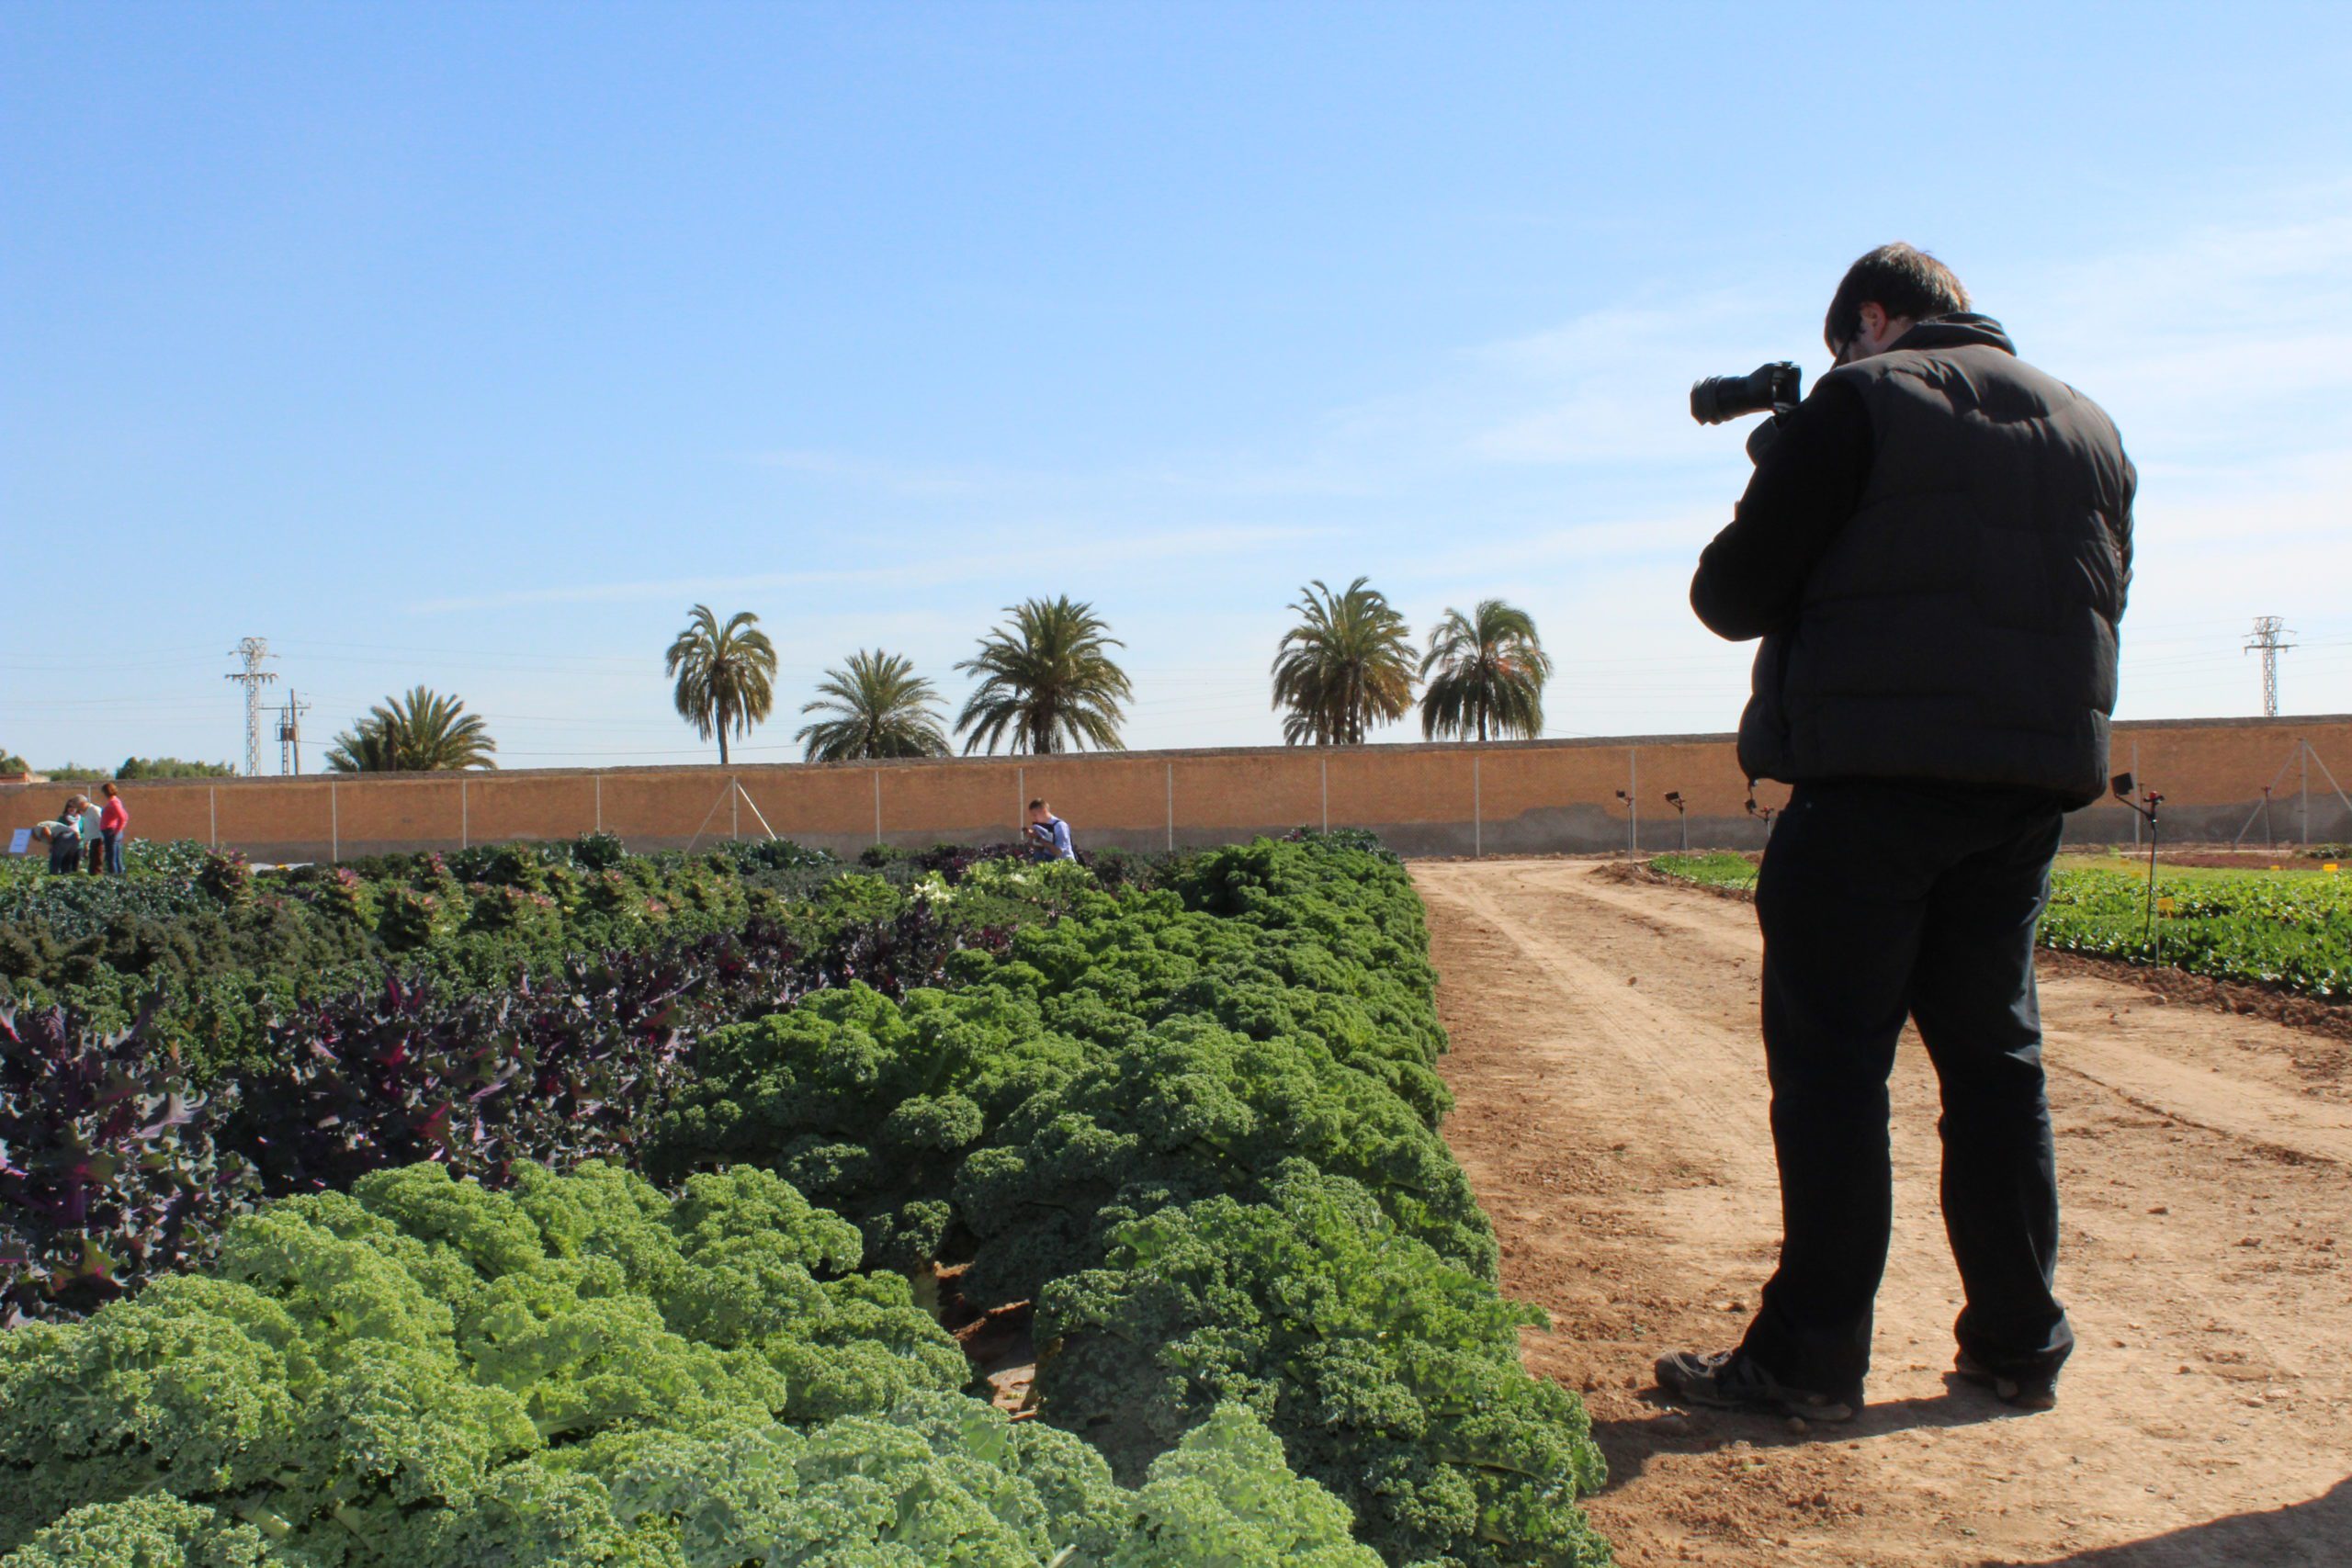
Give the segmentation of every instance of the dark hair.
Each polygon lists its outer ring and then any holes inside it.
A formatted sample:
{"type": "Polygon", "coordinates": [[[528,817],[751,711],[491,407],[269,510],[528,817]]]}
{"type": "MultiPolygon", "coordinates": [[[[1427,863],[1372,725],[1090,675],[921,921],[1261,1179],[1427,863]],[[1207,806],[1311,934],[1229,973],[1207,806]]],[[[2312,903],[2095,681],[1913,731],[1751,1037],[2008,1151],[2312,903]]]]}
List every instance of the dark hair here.
{"type": "Polygon", "coordinates": [[[1918,321],[1970,309],[1970,296],[1952,271],[1936,258],[1908,244],[1898,243],[1877,247],[1856,261],[1845,275],[1826,314],[1824,342],[1834,350],[1860,334],[1861,308],[1867,303],[1877,303],[1889,316],[1918,321]]]}
{"type": "Polygon", "coordinates": [[[1043,797],[1030,799],[1028,803],[1028,808],[1033,810],[1046,808],[1046,804],[1043,797]]]}
{"type": "Polygon", "coordinates": [[[102,792],[110,798],[119,795],[119,789],[112,781],[102,784],[102,792]]]}

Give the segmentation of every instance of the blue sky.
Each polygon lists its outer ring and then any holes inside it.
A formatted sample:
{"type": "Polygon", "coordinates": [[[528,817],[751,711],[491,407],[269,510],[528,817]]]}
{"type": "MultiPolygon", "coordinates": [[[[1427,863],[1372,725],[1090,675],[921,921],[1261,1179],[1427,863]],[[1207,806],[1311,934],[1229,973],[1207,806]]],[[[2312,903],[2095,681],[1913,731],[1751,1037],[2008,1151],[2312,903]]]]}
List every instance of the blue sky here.
{"type": "Polygon", "coordinates": [[[1422,629],[1445,607],[1499,593],[1533,610],[1559,664],[1548,720],[1560,736],[1727,729],[1745,696],[1747,652],[1698,628],[1683,601],[1690,565],[1745,480],[1737,434],[1688,422],[1688,382],[1785,355],[1820,371],[1819,313],[1847,261],[1890,237],[1934,249],[2039,361],[2113,411],[2143,472],[2140,580],[2126,629],[2126,717],[2256,712],[2250,617],[2283,615],[2304,644],[2282,664],[2290,712],[2352,708],[2352,6],[10,6],[0,14],[0,497],[15,582],[0,656],[0,744],[41,763],[242,750],[229,648],[266,635],[320,741],[388,691],[428,682],[488,716],[506,766],[655,762],[707,755],[670,711],[659,656],[693,602],[757,611],[781,651],[779,713],[744,754],[783,761],[810,682],[857,646],[906,652],[958,703],[955,662],[1014,599],[1064,592],[1093,601],[1128,645],[1135,746],[1274,742],[1264,671],[1301,582],[1371,575],[1422,629]]]}

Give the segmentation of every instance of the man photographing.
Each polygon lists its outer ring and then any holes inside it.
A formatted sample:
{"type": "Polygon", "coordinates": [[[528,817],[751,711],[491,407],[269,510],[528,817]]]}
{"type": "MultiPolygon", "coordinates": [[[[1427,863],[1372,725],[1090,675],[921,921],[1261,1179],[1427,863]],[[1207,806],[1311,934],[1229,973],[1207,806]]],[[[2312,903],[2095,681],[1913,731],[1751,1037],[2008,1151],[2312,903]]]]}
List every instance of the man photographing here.
{"type": "Polygon", "coordinates": [[[1069,825],[1053,813],[1047,802],[1041,797],[1028,802],[1024,833],[1029,859],[1035,863],[1058,860],[1075,860],[1076,856],[1069,825]]]}
{"type": "Polygon", "coordinates": [[[1942,263],[1899,243],[1870,252],[1846,273],[1824,324],[1836,365],[1765,446],[1733,521],[1704,550],[1690,592],[1699,618],[1726,639],[1762,638],[1738,743],[1745,770],[1793,786],[1773,826],[1756,889],[1764,948],[1761,1014],[1784,1223],[1779,1266],[1737,1349],[1660,1359],[1659,1386],[1690,1403],[1841,1421],[1859,1411],[1892,1220],[1888,1080],[1905,1019],[1916,1021],[1942,1086],[1942,1207],[1967,1300],[1956,1324],[1958,1374],[2025,1408],[2049,1407],[2074,1336],[2052,1290],[2058,1228],[2053,1149],[2042,1067],[2032,950],[2064,813],[2103,795],[2119,634],[2130,577],[2134,472],[2108,415],[2071,388],[2024,362],[1942,263]]]}

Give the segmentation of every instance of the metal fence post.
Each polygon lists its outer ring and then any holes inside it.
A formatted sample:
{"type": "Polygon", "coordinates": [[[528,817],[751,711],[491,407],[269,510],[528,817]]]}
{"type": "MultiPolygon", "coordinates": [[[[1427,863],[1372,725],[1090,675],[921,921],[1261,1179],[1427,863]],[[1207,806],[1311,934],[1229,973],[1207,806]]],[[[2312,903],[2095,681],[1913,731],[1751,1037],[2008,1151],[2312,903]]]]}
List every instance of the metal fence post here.
{"type": "Polygon", "coordinates": [[[740,840],[740,809],[741,791],[740,779],[730,774],[729,788],[730,825],[730,840],[740,840]]]}
{"type": "Polygon", "coordinates": [[[1629,784],[1627,794],[1627,802],[1629,809],[1629,848],[1634,855],[1639,853],[1638,832],[1638,747],[1629,747],[1629,784]]]}
{"type": "MultiPolygon", "coordinates": [[[[2136,736],[2131,745],[2132,771],[2135,787],[2140,787],[2140,765],[2136,736]]],[[[2133,843],[2136,852],[2142,841],[2142,820],[2138,811],[2132,811],[2133,843]]]]}
{"type": "Polygon", "coordinates": [[[1481,756],[1474,751],[1473,756],[1474,831],[1474,858],[1482,857],[1482,798],[1480,774],[1481,756]]]}

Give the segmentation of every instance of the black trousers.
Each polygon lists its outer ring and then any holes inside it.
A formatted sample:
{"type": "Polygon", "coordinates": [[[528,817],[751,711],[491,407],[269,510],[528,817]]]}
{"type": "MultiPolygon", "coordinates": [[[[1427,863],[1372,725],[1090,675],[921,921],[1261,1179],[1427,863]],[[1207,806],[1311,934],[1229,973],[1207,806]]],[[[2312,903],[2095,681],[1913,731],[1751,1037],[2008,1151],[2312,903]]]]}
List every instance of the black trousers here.
{"type": "Polygon", "coordinates": [[[1884,1271],[1892,1213],[1888,1082],[1903,1022],[1915,1020],[1941,1084],[1942,1213],[1967,1299],[1955,1327],[1960,1348],[1996,1372],[2052,1373],[2073,1348],[2073,1332],[2052,1292],[2059,1226],[2053,1150],[2043,1072],[2032,952],[2063,821],[2060,805],[2048,795],[1928,784],[1859,781],[1800,785],[1772,828],[1756,893],[1765,947],[1762,1020],[1784,1220],[1781,1258],[1742,1348],[1785,1383],[1830,1395],[1857,1394],[1869,1365],[1874,1297],[1884,1271]]]}

